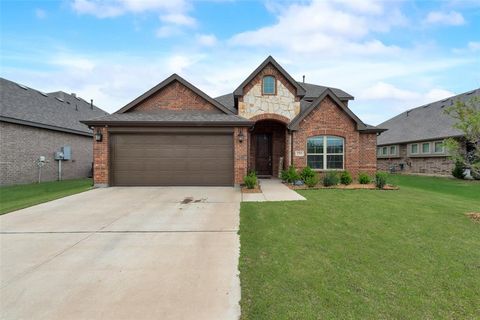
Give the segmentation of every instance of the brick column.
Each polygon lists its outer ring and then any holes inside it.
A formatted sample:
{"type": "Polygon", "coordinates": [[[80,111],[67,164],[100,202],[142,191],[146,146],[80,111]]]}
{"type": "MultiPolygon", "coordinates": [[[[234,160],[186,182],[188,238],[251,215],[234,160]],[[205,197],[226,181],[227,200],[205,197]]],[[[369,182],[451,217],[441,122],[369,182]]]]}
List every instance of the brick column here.
{"type": "Polygon", "coordinates": [[[235,185],[243,184],[243,177],[247,174],[248,166],[248,152],[249,136],[248,129],[239,127],[234,129],[234,180],[235,185]],[[239,142],[238,136],[242,131],[244,138],[243,142],[239,142]]]}
{"type": "Polygon", "coordinates": [[[292,151],[291,149],[292,133],[285,129],[285,147],[284,164],[284,168],[287,168],[292,164],[291,159],[291,155],[292,151]]]}
{"type": "Polygon", "coordinates": [[[108,131],[106,127],[95,127],[94,130],[93,155],[94,161],[94,183],[95,187],[107,187],[109,184],[109,135],[108,131]],[[102,134],[102,141],[95,141],[95,135],[99,130],[102,134]]]}

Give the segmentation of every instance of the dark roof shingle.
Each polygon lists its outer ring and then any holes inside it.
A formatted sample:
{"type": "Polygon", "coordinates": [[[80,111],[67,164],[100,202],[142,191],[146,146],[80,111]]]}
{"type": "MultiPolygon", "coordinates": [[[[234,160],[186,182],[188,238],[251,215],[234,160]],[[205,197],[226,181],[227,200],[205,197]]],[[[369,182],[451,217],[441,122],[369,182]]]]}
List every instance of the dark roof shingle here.
{"type": "Polygon", "coordinates": [[[83,134],[91,134],[91,130],[84,124],[79,121],[83,120],[109,114],[95,106],[91,107],[91,104],[82,99],[63,92],[57,92],[46,94],[0,77],[0,118],[2,121],[19,123],[28,125],[48,128],[54,130],[83,134]]]}
{"type": "Polygon", "coordinates": [[[455,123],[455,119],[445,113],[444,108],[452,105],[457,101],[466,101],[473,97],[480,97],[480,88],[474,90],[412,109],[402,113],[380,124],[379,127],[389,129],[377,137],[377,145],[393,144],[436,139],[463,135],[461,131],[452,127],[455,123]]]}
{"type": "Polygon", "coordinates": [[[253,124],[253,122],[237,115],[200,112],[186,112],[166,110],[157,110],[159,111],[144,113],[139,112],[125,113],[116,113],[82,122],[90,125],[99,124],[123,124],[129,122],[133,123],[152,124],[163,124],[165,125],[182,123],[186,125],[191,124],[202,125],[239,124],[237,125],[253,124]]]}

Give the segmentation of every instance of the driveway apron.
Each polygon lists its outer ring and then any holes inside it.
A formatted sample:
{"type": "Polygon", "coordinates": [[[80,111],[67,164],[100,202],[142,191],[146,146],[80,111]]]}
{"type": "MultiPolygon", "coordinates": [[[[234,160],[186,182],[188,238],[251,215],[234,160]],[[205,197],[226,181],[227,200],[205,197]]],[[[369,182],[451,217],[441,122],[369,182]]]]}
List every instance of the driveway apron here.
{"type": "Polygon", "coordinates": [[[0,315],[2,319],[239,319],[240,286],[238,275],[239,240],[237,232],[239,225],[240,192],[233,188],[205,187],[115,187],[89,191],[0,216],[0,295],[0,315]]]}

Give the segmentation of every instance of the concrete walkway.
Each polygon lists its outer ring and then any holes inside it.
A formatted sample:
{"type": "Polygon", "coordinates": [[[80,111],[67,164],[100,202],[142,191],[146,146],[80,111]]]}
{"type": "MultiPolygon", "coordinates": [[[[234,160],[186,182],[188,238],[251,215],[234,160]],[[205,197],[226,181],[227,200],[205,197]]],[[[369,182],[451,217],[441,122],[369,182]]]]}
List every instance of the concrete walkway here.
{"type": "Polygon", "coordinates": [[[259,181],[262,193],[242,193],[242,201],[247,202],[253,202],[276,201],[291,201],[306,200],[303,196],[292,190],[283,184],[280,179],[260,179],[259,181]]]}
{"type": "Polygon", "coordinates": [[[214,319],[239,319],[240,285],[238,275],[239,241],[238,232],[239,223],[240,191],[234,188],[197,188],[117,187],[89,191],[0,216],[0,319],[163,319],[207,320],[214,319]]]}

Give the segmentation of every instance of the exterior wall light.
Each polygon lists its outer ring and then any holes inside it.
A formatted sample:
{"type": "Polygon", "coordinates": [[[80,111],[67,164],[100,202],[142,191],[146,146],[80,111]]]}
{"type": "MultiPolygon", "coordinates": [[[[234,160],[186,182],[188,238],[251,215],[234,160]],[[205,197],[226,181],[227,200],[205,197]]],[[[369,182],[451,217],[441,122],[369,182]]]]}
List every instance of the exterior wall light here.
{"type": "Polygon", "coordinates": [[[96,131],[95,136],[95,141],[100,142],[102,141],[103,136],[101,132],[102,131],[96,131]]]}
{"type": "Polygon", "coordinates": [[[238,135],[238,140],[241,144],[243,142],[245,137],[243,133],[243,131],[240,131],[238,135]]]}

